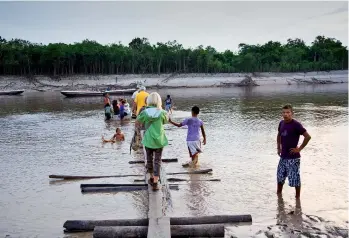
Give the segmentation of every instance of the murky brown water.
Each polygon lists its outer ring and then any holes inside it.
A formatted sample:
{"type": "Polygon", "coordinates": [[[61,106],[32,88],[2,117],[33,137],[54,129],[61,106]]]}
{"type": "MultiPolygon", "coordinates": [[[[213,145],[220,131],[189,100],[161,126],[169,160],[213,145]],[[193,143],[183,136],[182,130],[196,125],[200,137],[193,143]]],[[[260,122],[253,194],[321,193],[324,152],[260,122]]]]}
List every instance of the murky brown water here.
{"type": "MultiPolygon", "coordinates": [[[[180,191],[171,191],[172,207],[169,212],[171,216],[192,216],[222,214],[253,214],[253,225],[231,229],[232,234],[245,234],[241,237],[253,235],[259,230],[275,224],[291,209],[295,207],[294,190],[286,186],[282,202],[275,194],[275,176],[278,159],[275,152],[275,138],[282,104],[289,102],[295,106],[296,119],[300,120],[312,135],[312,139],[302,154],[301,170],[303,187],[301,201],[301,211],[306,214],[319,216],[338,225],[345,225],[348,220],[347,186],[348,182],[348,107],[347,84],[335,85],[267,88],[260,87],[249,90],[241,88],[181,89],[160,91],[161,96],[171,93],[177,108],[173,117],[179,120],[190,114],[190,108],[195,104],[202,108],[201,118],[205,123],[208,139],[199,163],[202,168],[213,168],[215,178],[221,178],[223,182],[190,182],[180,185],[180,191]]],[[[129,154],[129,144],[132,134],[132,126],[129,122],[121,125],[126,137],[125,143],[101,145],[101,135],[112,136],[116,126],[120,126],[117,122],[105,123],[100,98],[86,98],[66,99],[58,93],[44,92],[35,92],[17,96],[0,96],[0,125],[1,129],[0,158],[0,237],[64,237],[62,225],[67,219],[109,219],[146,217],[147,207],[147,197],[144,192],[109,194],[81,194],[79,184],[87,181],[62,182],[49,180],[48,174],[68,174],[83,175],[106,174],[132,174],[141,172],[141,165],[131,165],[127,162],[141,155],[129,154]]],[[[181,163],[165,165],[167,172],[184,170],[180,164],[186,161],[188,154],[185,143],[186,130],[170,127],[167,132],[171,145],[164,150],[164,158],[179,158],[181,163]]],[[[104,182],[111,183],[132,182],[134,178],[90,179],[87,183],[104,182]]],[[[285,222],[297,227],[297,223],[283,218],[285,222]]],[[[186,178],[190,176],[175,176],[186,178]]]]}

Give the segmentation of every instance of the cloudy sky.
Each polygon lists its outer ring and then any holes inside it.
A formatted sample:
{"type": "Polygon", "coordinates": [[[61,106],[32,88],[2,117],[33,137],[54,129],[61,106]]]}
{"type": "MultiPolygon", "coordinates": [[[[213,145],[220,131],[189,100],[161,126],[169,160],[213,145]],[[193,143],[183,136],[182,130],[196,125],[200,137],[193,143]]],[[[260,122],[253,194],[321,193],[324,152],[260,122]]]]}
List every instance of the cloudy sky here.
{"type": "Polygon", "coordinates": [[[262,44],[270,40],[285,42],[289,38],[300,38],[310,44],[318,34],[333,37],[348,45],[348,2],[299,1],[239,2],[206,2],[202,1],[152,2],[87,2],[8,2],[0,2],[0,36],[7,39],[20,38],[39,43],[61,42],[70,43],[80,41],[87,38],[104,44],[122,41],[123,44],[127,44],[135,37],[147,37],[151,43],[175,40],[187,47],[205,46],[210,45],[222,52],[226,49],[237,50],[239,43],[256,44],[262,44]]]}

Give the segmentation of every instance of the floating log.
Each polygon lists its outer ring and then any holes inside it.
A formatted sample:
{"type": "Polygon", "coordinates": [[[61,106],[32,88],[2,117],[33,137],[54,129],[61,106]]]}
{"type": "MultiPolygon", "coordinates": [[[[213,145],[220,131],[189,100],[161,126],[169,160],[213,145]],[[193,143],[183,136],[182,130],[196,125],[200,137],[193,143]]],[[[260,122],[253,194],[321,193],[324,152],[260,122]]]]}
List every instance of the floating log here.
{"type": "Polygon", "coordinates": [[[221,181],[221,179],[214,179],[200,180],[191,180],[187,179],[175,178],[169,178],[166,180],[170,182],[183,181],[221,181]]]}
{"type": "MultiPolygon", "coordinates": [[[[143,175],[112,175],[88,176],[83,176],[65,175],[49,175],[49,178],[60,179],[82,179],[92,179],[101,178],[120,177],[134,177],[145,176],[143,175]]],[[[166,173],[169,175],[184,174],[204,174],[209,173],[213,171],[212,169],[204,169],[206,170],[201,170],[184,172],[166,173]]]]}
{"type": "Polygon", "coordinates": [[[145,179],[135,179],[134,182],[145,182],[145,179]]]}
{"type": "Polygon", "coordinates": [[[212,169],[207,169],[203,170],[190,171],[186,172],[181,172],[167,173],[167,175],[171,175],[184,174],[204,174],[209,173],[213,171],[212,169]]]}
{"type": "MultiPolygon", "coordinates": [[[[134,161],[129,161],[129,164],[141,164],[146,162],[143,160],[136,160],[134,161]]],[[[178,159],[176,158],[172,158],[174,159],[162,159],[162,162],[178,162],[178,159]]]]}
{"type": "MultiPolygon", "coordinates": [[[[85,232],[87,231],[91,231],[97,226],[148,226],[148,219],[128,219],[126,220],[68,220],[64,223],[63,227],[68,231],[81,231],[85,232]]],[[[248,214],[249,215],[219,215],[213,216],[191,217],[174,217],[170,218],[170,225],[193,225],[216,224],[229,224],[247,222],[252,222],[252,216],[248,214]]]]}
{"type": "MultiPolygon", "coordinates": [[[[212,224],[208,225],[184,225],[180,226],[176,225],[170,226],[171,232],[171,237],[224,237],[224,225],[218,224],[212,224]]],[[[115,227],[110,226],[106,227],[107,226],[98,226],[94,228],[93,237],[96,238],[106,238],[129,237],[147,237],[148,229],[146,226],[113,226],[115,227]]]]}
{"type": "Polygon", "coordinates": [[[127,192],[134,191],[147,190],[147,187],[145,186],[137,186],[139,187],[133,186],[127,186],[129,187],[124,186],[122,187],[91,187],[81,188],[81,192],[84,193],[94,193],[99,192],[103,193],[114,192],[127,192]]]}
{"type": "Polygon", "coordinates": [[[142,175],[110,175],[102,176],[104,175],[96,176],[83,176],[65,175],[49,175],[49,178],[60,179],[91,179],[102,178],[119,177],[129,177],[144,176],[142,175]]]}
{"type": "Polygon", "coordinates": [[[191,217],[178,217],[170,218],[170,221],[171,225],[193,225],[214,224],[227,224],[245,222],[252,222],[252,216],[248,214],[246,215],[219,215],[211,216],[191,217]]]}
{"type": "MultiPolygon", "coordinates": [[[[119,192],[130,192],[134,191],[147,190],[148,188],[148,186],[123,186],[119,187],[87,187],[81,188],[81,192],[84,193],[95,193],[100,192],[100,193],[119,192]]],[[[179,190],[179,186],[174,184],[170,184],[172,185],[169,185],[169,188],[173,190],[179,190]]]]}
{"type": "Polygon", "coordinates": [[[81,183],[80,188],[97,187],[134,187],[132,186],[138,187],[143,186],[147,187],[149,185],[147,184],[82,184],[81,183]]]}

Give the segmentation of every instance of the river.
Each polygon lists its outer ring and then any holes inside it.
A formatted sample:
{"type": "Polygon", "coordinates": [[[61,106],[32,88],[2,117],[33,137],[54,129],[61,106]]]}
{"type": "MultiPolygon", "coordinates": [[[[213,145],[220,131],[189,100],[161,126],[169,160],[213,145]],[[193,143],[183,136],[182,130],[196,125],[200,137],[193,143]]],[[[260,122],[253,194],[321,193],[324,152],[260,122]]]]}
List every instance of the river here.
{"type": "MultiPolygon", "coordinates": [[[[162,97],[171,94],[176,108],[172,120],[179,121],[189,115],[192,105],[198,105],[201,110],[200,117],[204,122],[207,135],[207,143],[200,158],[200,168],[213,168],[212,178],[221,178],[222,182],[184,182],[178,191],[171,190],[171,205],[168,216],[191,216],[229,214],[251,214],[253,218],[252,225],[227,228],[227,234],[239,237],[260,236],[273,232],[276,237],[287,234],[293,229],[308,232],[318,231],[331,236],[331,231],[348,225],[348,89],[348,84],[330,85],[299,85],[271,87],[238,88],[175,89],[158,91],[162,97]],[[281,118],[281,106],[289,102],[295,107],[295,118],[303,123],[312,138],[302,153],[301,168],[302,184],[301,203],[295,208],[294,190],[285,185],[282,201],[276,195],[276,170],[278,159],[276,152],[276,136],[278,123],[281,118]],[[285,229],[275,223],[287,224],[285,229]]],[[[129,143],[134,129],[131,123],[104,122],[101,98],[65,98],[58,92],[25,92],[23,96],[0,96],[0,126],[1,130],[0,157],[0,237],[71,237],[63,233],[62,225],[68,219],[119,219],[147,217],[147,198],[145,192],[99,194],[81,194],[79,183],[111,183],[132,182],[134,178],[115,178],[65,182],[49,179],[48,174],[90,175],[101,174],[132,174],[141,172],[142,165],[131,165],[127,162],[141,157],[138,153],[129,154],[129,143]],[[117,126],[125,133],[126,142],[112,144],[101,144],[101,136],[111,137],[117,126]]],[[[185,171],[180,164],[187,161],[188,154],[185,142],[186,130],[168,126],[166,132],[171,144],[164,150],[163,158],[178,158],[180,163],[169,163],[165,165],[167,172],[185,171]]],[[[184,175],[175,177],[190,178],[184,175]]]]}

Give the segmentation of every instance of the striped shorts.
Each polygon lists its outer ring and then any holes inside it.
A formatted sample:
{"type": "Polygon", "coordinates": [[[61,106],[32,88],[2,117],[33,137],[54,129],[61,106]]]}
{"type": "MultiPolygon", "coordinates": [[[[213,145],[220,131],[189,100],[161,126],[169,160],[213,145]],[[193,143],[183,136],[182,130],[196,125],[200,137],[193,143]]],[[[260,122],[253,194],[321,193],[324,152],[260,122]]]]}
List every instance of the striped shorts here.
{"type": "Polygon", "coordinates": [[[292,187],[297,187],[301,186],[300,171],[300,160],[299,158],[295,159],[288,159],[280,158],[280,159],[277,170],[277,183],[280,184],[284,184],[287,176],[289,184],[289,186],[292,187]]]}

